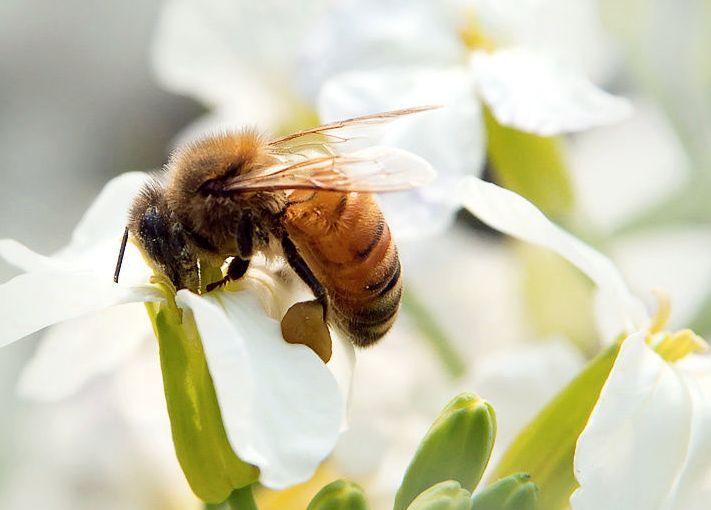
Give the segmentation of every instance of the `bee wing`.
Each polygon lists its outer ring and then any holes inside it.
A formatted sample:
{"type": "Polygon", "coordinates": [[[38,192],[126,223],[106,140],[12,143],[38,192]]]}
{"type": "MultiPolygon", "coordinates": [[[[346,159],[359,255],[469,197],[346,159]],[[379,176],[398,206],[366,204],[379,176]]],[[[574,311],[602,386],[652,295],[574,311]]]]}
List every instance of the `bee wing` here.
{"type": "Polygon", "coordinates": [[[401,191],[423,185],[431,181],[435,176],[434,170],[425,160],[409,152],[391,147],[374,146],[346,155],[320,155],[295,162],[274,165],[260,171],[236,176],[224,185],[224,190],[233,192],[248,191],[268,191],[298,189],[310,189],[327,191],[360,192],[382,192],[401,191]]]}
{"type": "Polygon", "coordinates": [[[273,154],[293,154],[309,149],[328,154],[343,152],[338,150],[351,142],[374,137],[377,133],[377,128],[389,122],[406,116],[439,108],[441,106],[427,105],[367,115],[331,123],[305,130],[296,132],[274,140],[267,145],[273,154]]]}

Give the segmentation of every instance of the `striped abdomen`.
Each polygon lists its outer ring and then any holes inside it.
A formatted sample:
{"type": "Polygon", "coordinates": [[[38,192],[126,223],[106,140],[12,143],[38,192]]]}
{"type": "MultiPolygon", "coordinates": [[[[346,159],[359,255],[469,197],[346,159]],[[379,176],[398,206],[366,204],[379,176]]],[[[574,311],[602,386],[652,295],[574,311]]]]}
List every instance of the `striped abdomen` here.
{"type": "Polygon", "coordinates": [[[366,346],[380,339],[392,326],[399,307],[402,290],[400,261],[387,224],[372,195],[357,193],[295,191],[290,195],[284,218],[284,224],[290,237],[316,277],[327,290],[330,306],[329,317],[356,345],[366,346]]]}

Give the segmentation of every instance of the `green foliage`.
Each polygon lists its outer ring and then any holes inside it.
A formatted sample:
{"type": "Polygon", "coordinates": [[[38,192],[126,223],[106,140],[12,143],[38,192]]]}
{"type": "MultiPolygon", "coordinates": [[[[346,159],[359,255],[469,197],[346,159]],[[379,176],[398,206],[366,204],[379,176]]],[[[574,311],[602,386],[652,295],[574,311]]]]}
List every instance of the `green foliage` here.
{"type": "Polygon", "coordinates": [[[472,510],[535,510],[537,506],[538,496],[538,487],[531,480],[529,475],[524,473],[517,473],[500,480],[489,486],[474,496],[472,500],[472,510]]]}
{"type": "Polygon", "coordinates": [[[616,358],[619,348],[618,341],[590,362],[586,368],[557,395],[517,437],[502,458],[493,475],[496,478],[502,478],[518,472],[528,472],[536,481],[541,490],[539,501],[540,508],[548,510],[568,509],[570,496],[577,486],[573,470],[573,461],[577,439],[585,426],[616,358]]]}
{"type": "Polygon", "coordinates": [[[462,488],[458,482],[451,480],[438,483],[420,494],[416,498],[407,508],[407,510],[470,510],[471,504],[471,496],[468,490],[462,488]]]}
{"type": "Polygon", "coordinates": [[[319,491],[308,506],[307,510],[367,510],[369,506],[365,495],[359,486],[351,482],[343,480],[339,480],[329,484],[319,491]]]}
{"type": "Polygon", "coordinates": [[[181,320],[178,310],[167,305],[146,304],[158,340],[166,401],[171,424],[172,435],[178,460],[192,490],[202,500],[209,503],[218,503],[226,500],[234,490],[251,484],[258,479],[258,469],[241,461],[233,451],[227,438],[211,377],[209,373],[201,342],[192,316],[186,310],[181,320]]]}
{"type": "Polygon", "coordinates": [[[573,341],[581,350],[593,356],[599,349],[595,328],[593,313],[593,283],[570,263],[559,255],[549,250],[525,244],[518,243],[516,253],[522,264],[523,295],[528,319],[538,337],[562,336],[573,341]]]}
{"type": "Polygon", "coordinates": [[[490,404],[475,395],[466,393],[458,396],[448,404],[426,434],[412,460],[404,476],[403,481],[397,493],[394,510],[405,510],[418,495],[439,482],[453,480],[459,483],[462,487],[471,491],[476,487],[487,465],[494,443],[496,431],[495,414],[490,404]]]}
{"type": "Polygon", "coordinates": [[[570,212],[574,202],[573,189],[562,153],[560,141],[556,138],[538,136],[500,125],[489,110],[485,107],[484,116],[488,140],[487,145],[488,155],[492,164],[496,180],[505,187],[527,198],[551,218],[560,218],[570,212]]]}

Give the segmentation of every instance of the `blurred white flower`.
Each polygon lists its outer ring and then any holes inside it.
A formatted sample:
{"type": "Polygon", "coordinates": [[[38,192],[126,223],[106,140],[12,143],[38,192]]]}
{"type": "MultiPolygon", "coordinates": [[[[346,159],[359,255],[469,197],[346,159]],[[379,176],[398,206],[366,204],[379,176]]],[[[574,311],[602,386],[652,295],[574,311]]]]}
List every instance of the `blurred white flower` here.
{"type": "Polygon", "coordinates": [[[630,508],[699,509],[707,507],[707,496],[711,494],[711,433],[711,379],[709,375],[711,357],[692,354],[706,349],[705,342],[688,330],[672,333],[663,332],[669,316],[668,303],[662,301],[657,316],[650,318],[639,301],[631,293],[610,260],[553,224],[529,202],[514,193],[471,177],[463,184],[460,196],[465,206],[489,225],[515,237],[552,249],[574,264],[596,283],[609,311],[613,311],[618,334],[623,331],[631,335],[625,340],[586,426],[579,438],[575,455],[575,473],[580,486],[570,501],[574,510],[599,509],[625,510],[630,508]]]}
{"type": "MultiPolygon", "coordinates": [[[[333,448],[343,423],[345,403],[336,375],[307,346],[289,344],[282,339],[279,323],[264,312],[265,308],[272,312],[283,308],[281,289],[275,287],[285,284],[263,269],[256,267],[243,280],[228,288],[201,296],[182,289],[175,297],[179,305],[192,311],[199,329],[228,437],[232,446],[241,459],[260,467],[262,483],[279,488],[306,480],[333,448]],[[260,306],[255,292],[265,305],[260,306]]],[[[89,321],[85,316],[123,303],[158,302],[168,298],[158,286],[149,283],[151,272],[135,246],[128,245],[119,284],[114,284],[111,275],[129,204],[149,176],[137,172],[122,175],[109,183],[90,208],[73,233],[71,243],[54,257],[44,257],[11,240],[0,241],[0,256],[27,272],[0,286],[0,346],[6,345],[49,325],[73,319],[79,331],[67,327],[53,332],[23,374],[21,388],[25,393],[46,398],[56,398],[66,395],[95,374],[108,371],[134,353],[145,333],[146,316],[135,314],[135,308],[116,311],[119,319],[127,323],[108,322],[105,327],[122,330],[118,334],[89,321]]]]}
{"type": "Polygon", "coordinates": [[[226,124],[252,123],[275,131],[310,119],[307,112],[317,110],[323,123],[364,114],[426,104],[441,104],[449,107],[427,114],[427,120],[406,119],[389,129],[377,143],[405,148],[427,159],[440,172],[436,183],[414,191],[379,197],[392,228],[399,239],[437,232],[449,224],[458,204],[451,191],[462,176],[481,173],[486,148],[481,101],[488,106],[501,124],[548,136],[620,121],[630,110],[626,101],[603,92],[584,77],[579,61],[599,63],[602,38],[592,1],[569,3],[553,0],[526,3],[461,0],[442,2],[390,0],[349,1],[330,3],[314,0],[295,4],[272,2],[212,0],[169,0],[162,14],[155,39],[153,63],[159,79],[168,89],[196,97],[213,110],[191,130],[199,132],[226,124]]]}
{"type": "Polygon", "coordinates": [[[557,41],[549,34],[566,25],[566,34],[589,38],[596,20],[592,2],[575,2],[575,7],[559,1],[528,2],[465,0],[442,2],[390,0],[372,1],[346,1],[321,21],[319,29],[314,31],[305,69],[322,119],[327,121],[415,104],[443,104],[449,107],[431,115],[428,123],[403,125],[401,129],[390,131],[381,143],[403,147],[424,157],[440,172],[436,184],[392,200],[388,196],[383,202],[386,213],[394,224],[406,224],[406,219],[415,215],[419,231],[435,231],[448,223],[459,204],[450,191],[463,175],[481,173],[486,146],[482,116],[482,103],[489,108],[499,123],[524,131],[546,136],[582,130],[619,121],[630,113],[627,100],[609,95],[592,84],[575,63],[581,52],[571,54],[570,36],[557,41]]]}
{"type": "Polygon", "coordinates": [[[652,288],[663,288],[674,304],[674,313],[670,324],[679,327],[692,321],[711,292],[711,258],[702,255],[711,251],[711,232],[704,223],[683,216],[672,210],[675,204],[682,209],[687,205],[694,206],[694,196],[687,193],[694,185],[693,175],[694,157],[684,146],[659,108],[647,101],[637,100],[634,115],[628,120],[604,130],[593,130],[576,136],[568,146],[577,203],[586,221],[604,240],[606,246],[633,289],[642,295],[652,288]],[[680,198],[686,196],[688,205],[680,198]]]}

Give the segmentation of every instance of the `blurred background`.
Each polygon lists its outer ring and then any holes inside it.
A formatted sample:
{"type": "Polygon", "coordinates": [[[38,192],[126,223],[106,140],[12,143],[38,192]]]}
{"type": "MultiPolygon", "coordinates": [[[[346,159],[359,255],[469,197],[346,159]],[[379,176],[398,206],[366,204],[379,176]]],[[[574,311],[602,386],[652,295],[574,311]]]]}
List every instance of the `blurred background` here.
{"type": "MultiPolygon", "coordinates": [[[[494,402],[499,418],[502,444],[576,372],[597,347],[589,284],[569,266],[549,254],[509,243],[460,211],[453,227],[429,240],[402,248],[413,294],[398,327],[381,347],[361,356],[352,427],[319,478],[319,484],[339,476],[352,476],[386,501],[418,439],[446,400],[461,388],[476,391],[494,402]],[[518,393],[525,382],[536,397],[518,393]],[[390,390],[373,397],[384,386],[390,390]]],[[[605,33],[605,51],[588,70],[605,89],[631,99],[636,110],[629,120],[565,137],[565,153],[575,198],[575,214],[566,226],[613,257],[635,290],[653,306],[649,289],[662,288],[672,296],[675,326],[691,326],[701,335],[711,333],[711,71],[711,4],[704,0],[602,1],[592,4],[605,33]]],[[[163,3],[157,0],[94,3],[71,0],[57,4],[34,0],[4,0],[0,4],[0,238],[14,238],[46,255],[62,247],[87,206],[110,178],[124,171],[157,169],[164,163],[173,139],[208,109],[193,99],[168,92],[157,84],[149,54],[163,3]]],[[[0,506],[3,510],[198,508],[176,466],[163,413],[157,359],[149,343],[139,359],[118,373],[104,375],[69,398],[56,403],[35,403],[17,397],[14,390],[21,368],[31,356],[41,334],[0,350],[0,506]]],[[[19,272],[3,262],[0,266],[0,282],[19,272]]],[[[280,504],[265,493],[264,504],[280,504]]]]}

